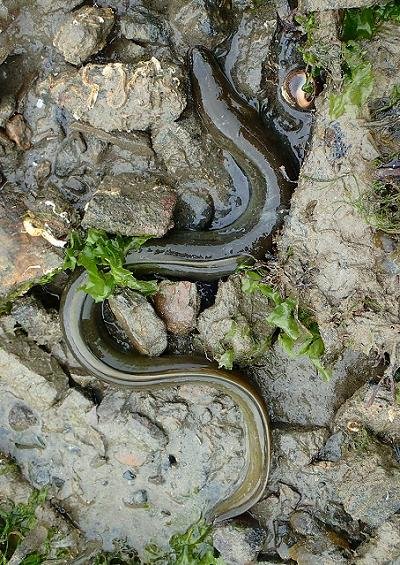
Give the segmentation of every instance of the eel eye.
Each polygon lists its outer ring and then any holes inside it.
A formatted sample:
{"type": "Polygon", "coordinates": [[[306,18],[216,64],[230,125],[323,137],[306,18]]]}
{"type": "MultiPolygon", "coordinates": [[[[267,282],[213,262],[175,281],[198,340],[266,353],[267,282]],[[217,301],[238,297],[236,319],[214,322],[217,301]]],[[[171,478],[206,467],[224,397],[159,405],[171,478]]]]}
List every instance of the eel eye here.
{"type": "Polygon", "coordinates": [[[291,105],[297,107],[303,110],[307,110],[312,106],[315,96],[315,83],[313,79],[307,75],[303,69],[295,69],[288,73],[284,80],[282,88],[282,97],[291,105]],[[307,87],[310,87],[311,92],[306,92],[302,89],[307,82],[307,87]]]}

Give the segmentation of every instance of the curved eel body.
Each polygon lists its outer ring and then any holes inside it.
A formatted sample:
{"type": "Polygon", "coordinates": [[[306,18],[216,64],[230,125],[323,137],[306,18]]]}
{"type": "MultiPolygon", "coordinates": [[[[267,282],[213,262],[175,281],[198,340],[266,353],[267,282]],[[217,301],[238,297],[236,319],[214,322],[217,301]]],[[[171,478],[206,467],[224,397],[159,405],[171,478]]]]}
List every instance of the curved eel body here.
{"type": "MultiPolygon", "coordinates": [[[[139,251],[128,254],[125,264],[137,272],[146,272],[192,279],[216,279],[234,272],[239,264],[249,259],[262,258],[270,245],[272,231],[280,222],[280,213],[288,203],[291,187],[286,177],[293,175],[292,163],[285,163],[284,156],[266,144],[264,131],[260,128],[258,114],[234,92],[211,53],[202,48],[195,48],[191,55],[193,97],[201,118],[219,146],[229,151],[250,180],[251,190],[248,207],[240,218],[225,228],[201,232],[187,231],[173,233],[160,240],[156,240],[139,251]]],[[[147,357],[120,351],[107,332],[102,315],[101,305],[95,304],[92,298],[80,290],[86,275],[82,274],[73,279],[64,293],[61,310],[62,325],[67,343],[78,361],[93,375],[111,383],[137,388],[151,389],[188,383],[212,385],[230,395],[244,414],[246,427],[245,432],[248,462],[244,478],[235,487],[235,491],[210,511],[209,518],[225,519],[240,514],[252,506],[262,495],[267,481],[270,457],[270,440],[267,409],[261,397],[240,375],[222,370],[215,365],[202,358],[178,356],[147,357]]]]}

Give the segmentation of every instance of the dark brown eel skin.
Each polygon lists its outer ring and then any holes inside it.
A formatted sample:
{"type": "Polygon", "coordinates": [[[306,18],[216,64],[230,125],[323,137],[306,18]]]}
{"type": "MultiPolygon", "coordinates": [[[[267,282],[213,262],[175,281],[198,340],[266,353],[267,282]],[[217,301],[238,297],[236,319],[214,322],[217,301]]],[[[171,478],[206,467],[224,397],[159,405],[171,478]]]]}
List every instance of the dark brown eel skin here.
{"type": "MultiPolygon", "coordinates": [[[[195,47],[190,54],[193,98],[198,114],[220,148],[229,151],[248,178],[251,189],[247,208],[241,216],[227,227],[206,231],[188,231],[174,232],[162,239],[153,241],[138,252],[129,253],[125,264],[134,271],[198,280],[213,280],[233,273],[241,263],[263,258],[270,247],[273,230],[281,223],[281,213],[288,204],[291,186],[287,179],[295,174],[295,166],[271,139],[267,140],[257,112],[235,93],[212,54],[203,47],[195,47]]],[[[166,356],[151,358],[119,350],[105,328],[101,307],[80,289],[86,278],[85,273],[73,278],[63,295],[61,317],[65,339],[76,358],[90,373],[107,382],[132,388],[152,390],[158,387],[171,387],[186,383],[211,385],[229,395],[237,403],[245,418],[245,432],[248,463],[245,474],[236,485],[231,495],[216,505],[207,515],[210,519],[225,519],[242,513],[251,507],[262,495],[267,481],[270,458],[270,438],[267,409],[259,393],[237,373],[223,370],[202,358],[178,356],[166,356]]]]}

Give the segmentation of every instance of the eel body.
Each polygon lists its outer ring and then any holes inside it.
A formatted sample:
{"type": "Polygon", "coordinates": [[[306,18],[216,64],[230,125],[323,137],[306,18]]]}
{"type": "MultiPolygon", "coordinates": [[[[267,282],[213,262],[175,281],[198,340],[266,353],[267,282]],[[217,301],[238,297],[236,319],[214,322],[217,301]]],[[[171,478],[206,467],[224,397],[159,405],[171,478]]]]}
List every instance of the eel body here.
{"type": "MultiPolygon", "coordinates": [[[[211,53],[200,46],[191,51],[191,77],[194,102],[200,117],[218,145],[229,152],[246,175],[251,188],[247,208],[239,218],[224,228],[206,231],[186,231],[176,232],[145,246],[138,252],[129,253],[125,264],[134,271],[199,280],[216,279],[233,273],[241,263],[263,257],[270,246],[272,232],[281,221],[282,212],[288,204],[291,187],[288,177],[295,176],[293,162],[288,162],[271,140],[266,139],[257,112],[243,101],[232,88],[211,53]]],[[[248,462],[245,474],[231,495],[214,507],[209,514],[210,519],[224,519],[240,514],[252,506],[262,495],[267,481],[270,457],[270,438],[267,409],[261,396],[238,373],[222,370],[205,359],[181,356],[164,356],[152,358],[120,351],[107,332],[102,315],[102,307],[80,289],[87,275],[83,273],[71,280],[63,296],[61,311],[62,326],[67,343],[80,364],[96,377],[111,383],[137,388],[151,389],[188,383],[210,385],[230,395],[244,414],[246,426],[245,432],[248,462]]]]}

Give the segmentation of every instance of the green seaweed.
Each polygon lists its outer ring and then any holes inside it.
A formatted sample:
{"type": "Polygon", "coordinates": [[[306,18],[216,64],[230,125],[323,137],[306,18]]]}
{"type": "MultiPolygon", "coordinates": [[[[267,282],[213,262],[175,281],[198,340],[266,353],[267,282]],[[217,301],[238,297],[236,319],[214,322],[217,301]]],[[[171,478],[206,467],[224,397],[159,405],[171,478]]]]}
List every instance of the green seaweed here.
{"type": "MultiPolygon", "coordinates": [[[[36,512],[37,508],[44,504],[47,494],[45,489],[40,491],[33,491],[26,503],[21,503],[15,504],[12,502],[0,504],[0,565],[6,565],[18,546],[24,538],[36,525],[37,521],[36,512]]],[[[46,555],[35,552],[27,556],[21,561],[21,565],[36,565],[42,563],[46,555]]]]}
{"type": "Polygon", "coordinates": [[[96,302],[100,302],[111,296],[117,287],[126,287],[137,291],[145,295],[153,295],[157,290],[157,281],[144,281],[136,279],[132,273],[124,267],[125,255],[132,249],[138,250],[149,238],[141,237],[109,236],[105,231],[89,228],[85,238],[77,231],[71,232],[64,262],[64,268],[73,270],[77,267],[84,267],[88,275],[88,282],[81,288],[88,294],[93,297],[96,302]]]}
{"type": "Polygon", "coordinates": [[[298,301],[292,298],[282,296],[280,292],[264,281],[265,273],[261,270],[245,270],[242,280],[242,290],[246,293],[259,292],[268,297],[274,305],[274,309],[266,318],[266,322],[278,330],[278,341],[285,351],[292,357],[304,356],[309,359],[324,380],[329,380],[332,372],[324,366],[322,360],[325,350],[324,344],[317,324],[310,314],[305,310],[299,308],[298,301]]]}

